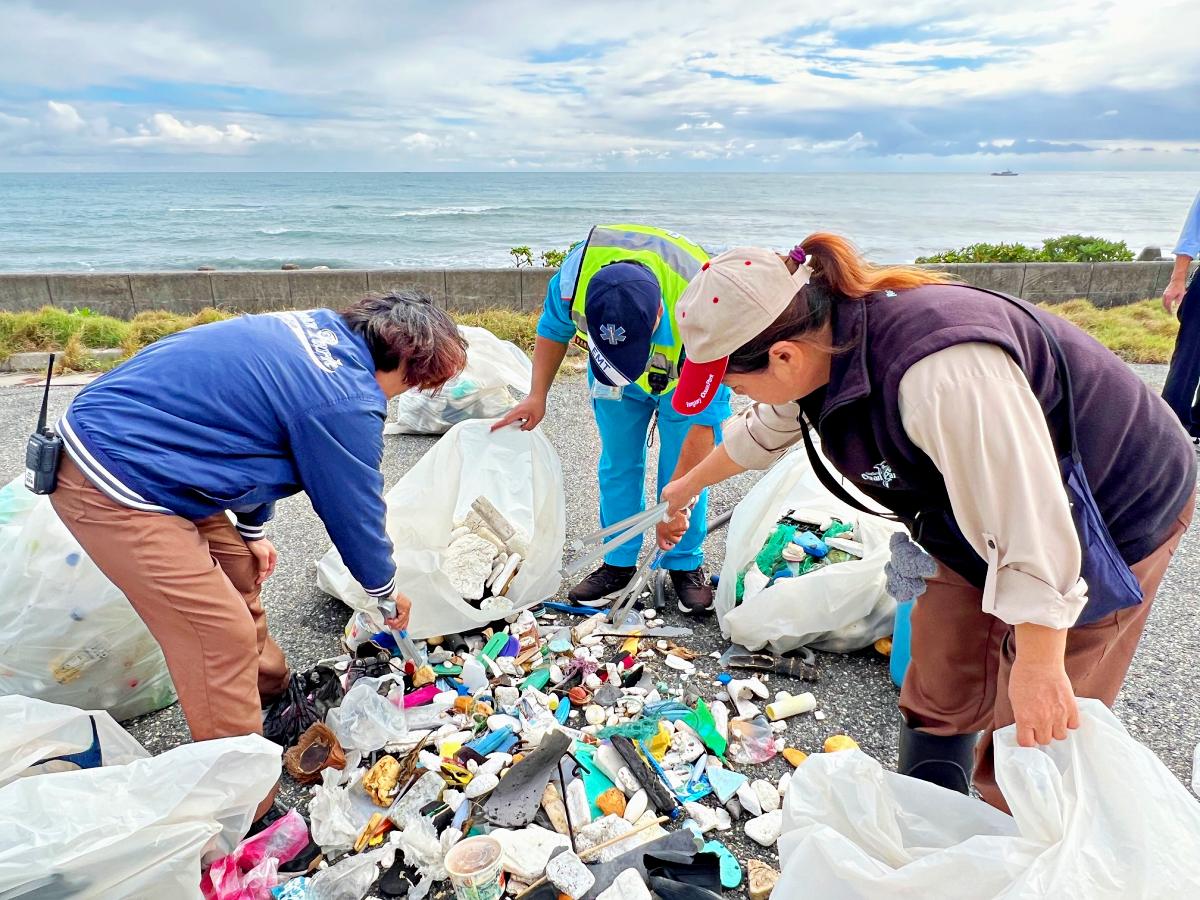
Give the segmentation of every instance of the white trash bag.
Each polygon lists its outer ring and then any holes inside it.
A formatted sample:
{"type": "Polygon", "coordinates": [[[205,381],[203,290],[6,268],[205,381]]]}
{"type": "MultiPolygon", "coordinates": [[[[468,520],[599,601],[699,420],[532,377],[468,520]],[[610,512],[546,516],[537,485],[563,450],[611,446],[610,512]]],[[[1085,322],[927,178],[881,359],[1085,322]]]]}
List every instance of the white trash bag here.
{"type": "MultiPolygon", "coordinates": [[[[564,496],[559,458],[541,429],[528,432],[510,426],[491,434],[491,420],[478,420],[457,424],[410,469],[387,494],[387,531],[394,545],[397,587],[413,601],[408,633],[418,639],[484,627],[493,620],[511,614],[476,609],[464,600],[442,570],[442,559],[456,520],[466,516],[474,500],[483,495],[518,529],[530,537],[530,550],[504,595],[519,609],[553,597],[560,586],[565,527],[564,496]]],[[[349,573],[336,549],[330,549],[318,564],[318,586],[356,610],[378,617],[377,602],[365,594],[349,573]]]]}
{"type": "Polygon", "coordinates": [[[175,691],[158,644],[123,595],[90,560],[56,514],[47,497],[30,494],[19,477],[0,489],[0,696],[18,694],[87,709],[105,709],[119,721],[169,706],[175,699],[175,691]]]}
{"type": "Polygon", "coordinates": [[[1065,900],[1153,900],[1200,896],[1200,804],[1148,749],[1135,741],[1107,708],[1097,700],[1080,699],[1081,726],[1066,739],[1042,748],[1019,748],[1014,725],[994,735],[997,782],[1013,813],[1012,818],[975,799],[888,771],[859,750],[813,755],[794,772],[784,806],[784,827],[778,844],[782,875],[773,896],[853,900],[952,896],[958,900],[1053,897],[1065,900]]]}
{"type": "Polygon", "coordinates": [[[201,863],[231,852],[252,820],[256,807],[280,775],[281,748],[257,735],[212,740],[184,745],[153,758],[106,713],[83,711],[24,697],[0,697],[0,897],[62,897],[116,900],[152,897],[200,898],[201,863]],[[103,764],[89,769],[59,761],[29,769],[45,758],[83,752],[82,765],[103,764]]]}
{"type": "MultiPolygon", "coordinates": [[[[862,513],[837,500],[819,482],[802,447],[788,453],[767,472],[738,504],[730,522],[715,605],[722,632],[729,640],[755,651],[769,645],[774,653],[785,653],[802,646],[833,652],[847,652],[863,648],[892,633],[896,603],[886,592],[885,565],[890,558],[889,539],[901,526],[887,520],[862,513]],[[855,539],[866,546],[865,558],[830,565],[797,577],[780,579],[736,605],[737,574],[750,565],[786,510],[802,507],[813,509],[855,524],[855,539]]],[[[848,483],[846,489],[867,506],[873,503],[848,483]]]]}
{"type": "Polygon", "coordinates": [[[385,425],[385,434],[442,434],[455,424],[471,419],[499,418],[516,404],[513,390],[529,394],[532,375],[532,364],[525,352],[511,342],[503,341],[485,328],[459,325],[459,331],[468,342],[467,363],[463,372],[432,393],[411,389],[394,400],[394,418],[385,425]]]}

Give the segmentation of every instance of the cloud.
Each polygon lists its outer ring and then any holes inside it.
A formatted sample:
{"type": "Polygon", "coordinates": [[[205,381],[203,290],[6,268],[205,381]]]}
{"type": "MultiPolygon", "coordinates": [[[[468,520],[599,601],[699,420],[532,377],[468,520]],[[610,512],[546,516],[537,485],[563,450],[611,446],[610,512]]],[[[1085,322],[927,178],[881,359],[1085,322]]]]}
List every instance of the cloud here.
{"type": "Polygon", "coordinates": [[[865,168],[988,166],[1006,154],[1022,156],[1022,168],[1065,165],[1198,166],[1194,156],[1171,148],[1183,140],[1195,146],[1194,98],[1200,90],[1200,54],[1163,53],[1162,35],[1176,33],[1182,0],[1136,6],[1127,0],[1062,0],[1048,18],[1042,0],[917,0],[885,7],[846,0],[770,0],[737,6],[706,0],[567,5],[545,0],[516,4],[432,5],[410,0],[352,0],[335,8],[312,0],[225,0],[164,5],[132,0],[95,4],[0,0],[0,168],[225,167],[231,169],[430,169],[749,168],[826,165],[865,168]],[[1118,154],[1105,140],[1154,151],[1118,154]]]}
{"type": "Polygon", "coordinates": [[[258,141],[262,137],[236,123],[231,123],[223,127],[206,124],[195,124],[180,120],[169,113],[161,112],[154,114],[139,127],[136,135],[114,138],[113,144],[134,147],[171,146],[198,149],[226,149],[258,141]]]}

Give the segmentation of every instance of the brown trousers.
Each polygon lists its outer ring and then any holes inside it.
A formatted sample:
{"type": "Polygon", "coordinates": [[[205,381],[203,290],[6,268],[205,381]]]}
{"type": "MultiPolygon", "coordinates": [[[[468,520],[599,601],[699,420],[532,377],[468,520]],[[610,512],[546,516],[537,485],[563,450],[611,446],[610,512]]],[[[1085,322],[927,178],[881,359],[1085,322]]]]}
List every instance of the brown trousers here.
{"type": "MultiPolygon", "coordinates": [[[[995,781],[992,732],[1015,722],[1008,692],[1009,677],[1016,652],[1014,627],[982,611],[982,592],[943,565],[912,611],[911,660],[900,695],[900,706],[910,726],[938,735],[952,735],[983,731],[976,753],[975,786],[987,802],[1003,811],[1009,811],[995,781]]],[[[1194,509],[1194,496],[1181,514],[1166,541],[1149,556],[1131,568],[1145,593],[1142,604],[1118,611],[1092,624],[1070,628],[1064,664],[1077,696],[1099,699],[1111,708],[1123,683],[1166,568],[1191,520],[1194,509]]]]}
{"type": "MultiPolygon", "coordinates": [[[[122,591],[160,645],[194,741],[262,732],[261,700],[283,692],[290,676],[282,651],[268,633],[255,560],[228,517],[220,514],[195,522],[177,516],[136,510],[115,503],[93,485],[69,457],[64,456],[51,502],[60,518],[103,573],[122,591]]],[[[259,812],[270,804],[269,796],[259,812]]]]}

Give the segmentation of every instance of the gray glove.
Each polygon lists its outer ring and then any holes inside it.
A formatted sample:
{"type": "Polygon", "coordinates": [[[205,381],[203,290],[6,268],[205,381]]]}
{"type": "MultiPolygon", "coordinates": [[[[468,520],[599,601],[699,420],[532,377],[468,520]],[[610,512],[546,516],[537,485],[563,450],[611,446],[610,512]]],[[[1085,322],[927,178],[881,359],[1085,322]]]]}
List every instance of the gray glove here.
{"type": "Polygon", "coordinates": [[[911,539],[906,532],[900,531],[892,534],[890,541],[891,560],[885,565],[885,573],[887,577],[886,592],[900,603],[921,596],[926,590],[926,579],[937,573],[937,561],[911,539]]]}

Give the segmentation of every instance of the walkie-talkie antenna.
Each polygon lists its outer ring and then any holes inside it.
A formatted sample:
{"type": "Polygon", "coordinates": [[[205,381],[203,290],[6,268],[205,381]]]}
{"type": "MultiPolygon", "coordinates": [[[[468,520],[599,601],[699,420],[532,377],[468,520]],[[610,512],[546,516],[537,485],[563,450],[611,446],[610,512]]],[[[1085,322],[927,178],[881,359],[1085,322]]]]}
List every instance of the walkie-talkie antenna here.
{"type": "Polygon", "coordinates": [[[46,433],[47,416],[48,406],[48,397],[55,358],[55,354],[50,352],[44,391],[37,426],[37,433],[46,433]]]}

